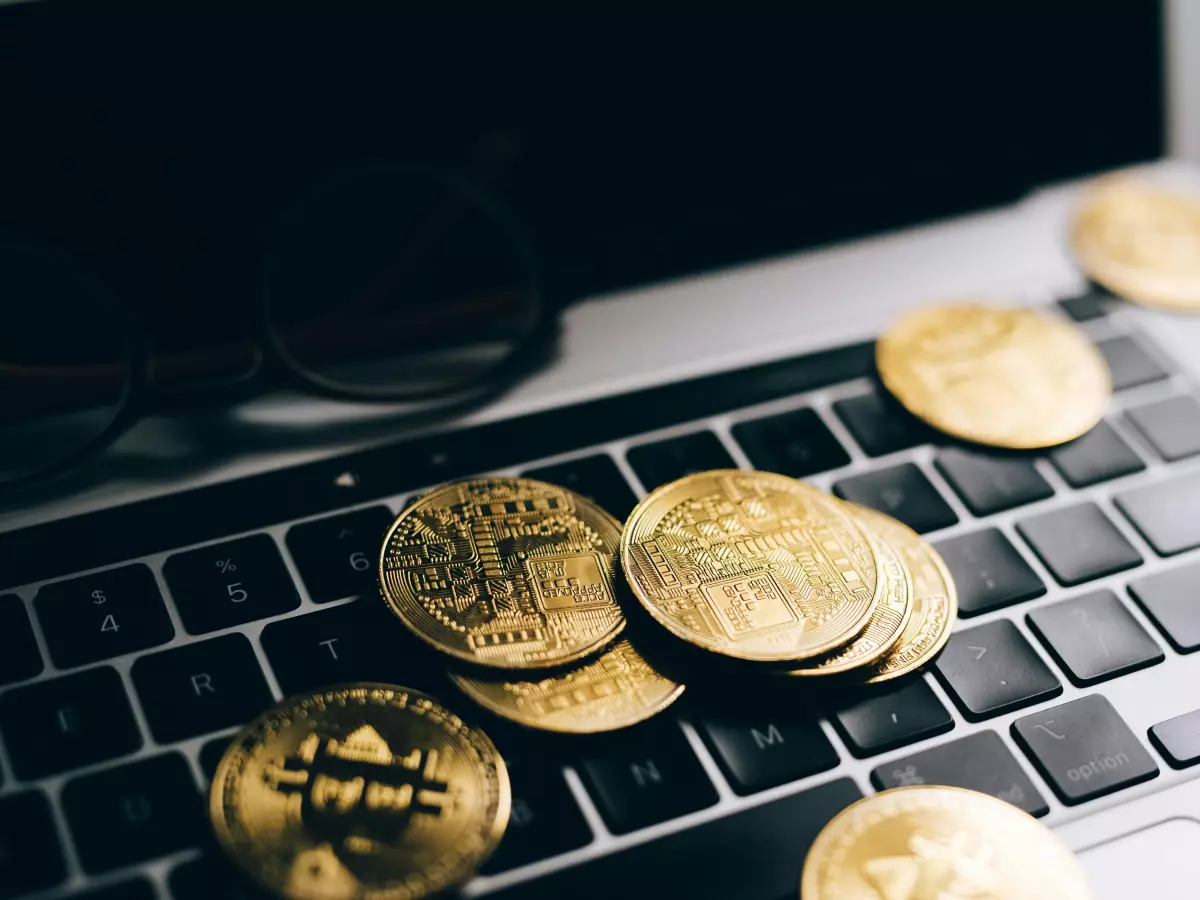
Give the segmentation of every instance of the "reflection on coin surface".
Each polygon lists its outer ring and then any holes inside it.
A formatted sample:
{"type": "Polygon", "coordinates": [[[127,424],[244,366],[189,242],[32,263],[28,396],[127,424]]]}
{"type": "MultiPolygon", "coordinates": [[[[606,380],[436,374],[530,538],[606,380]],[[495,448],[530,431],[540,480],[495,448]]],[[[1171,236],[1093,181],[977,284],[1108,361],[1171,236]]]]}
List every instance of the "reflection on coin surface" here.
{"type": "Polygon", "coordinates": [[[706,649],[740,659],[766,662],[807,660],[842,647],[864,630],[877,603],[878,564],[872,542],[833,500],[807,484],[773,473],[733,470],[718,470],[690,475],[655,490],[634,509],[622,533],[621,559],[630,586],[651,615],[676,636],[706,649]]]}
{"type": "Polygon", "coordinates": [[[566,672],[537,681],[506,681],[500,678],[488,679],[452,673],[451,678],[467,696],[494,713],[532,728],[565,733],[593,733],[623,728],[649,718],[667,707],[681,695],[685,687],[657,672],[627,640],[621,640],[594,659],[577,664],[566,672]]]}
{"type": "Polygon", "coordinates": [[[625,619],[614,592],[613,579],[620,533],[620,523],[596,505],[566,489],[528,479],[488,478],[444,485],[421,498],[399,516],[384,541],[380,567],[381,588],[388,605],[416,635],[444,653],[481,665],[515,669],[543,668],[575,661],[605,646],[624,628],[625,619]]]}
{"type": "Polygon", "coordinates": [[[913,584],[904,561],[877,526],[877,519],[889,518],[859,505],[843,501],[843,505],[865,530],[872,531],[876,539],[874,544],[882,578],[879,602],[864,631],[848,645],[831,656],[786,673],[795,676],[813,676],[838,674],[868,666],[883,658],[899,640],[911,618],[913,607],[913,584]]]}
{"type": "Polygon", "coordinates": [[[1092,895],[1080,864],[1057,836],[1023,811],[992,796],[956,788],[923,786],[892,789],[857,801],[832,819],[816,838],[805,861],[800,888],[801,900],[1028,900],[1091,900],[1092,895]]]}
{"type": "Polygon", "coordinates": [[[1128,180],[1104,182],[1091,191],[1077,212],[1071,232],[1072,249],[1079,264],[1091,279],[1122,297],[1145,304],[1180,309],[1200,309],[1200,201],[1128,180]]]}
{"type": "Polygon", "coordinates": [[[416,900],[467,880],[495,847],[507,824],[511,799],[505,764],[488,738],[421,693],[385,685],[346,685],[288,699],[256,720],[234,739],[218,766],[210,794],[210,813],[218,841],[234,862],[259,883],[288,900],[360,900],[416,900]]]}
{"type": "Polygon", "coordinates": [[[989,307],[981,305],[951,305],[910,312],[897,319],[876,345],[876,361],[882,383],[910,412],[946,434],[990,446],[1027,449],[1054,446],[1081,436],[1100,420],[1112,395],[1109,368],[1099,351],[1073,324],[1030,309],[989,307]]]}
{"type": "Polygon", "coordinates": [[[910,575],[912,584],[912,613],[899,639],[884,657],[873,665],[866,679],[866,683],[877,683],[893,679],[917,670],[937,654],[948,640],[957,617],[957,594],[952,575],[941,557],[933,547],[910,528],[890,517],[864,507],[855,507],[856,512],[869,528],[898,551],[910,575]]]}

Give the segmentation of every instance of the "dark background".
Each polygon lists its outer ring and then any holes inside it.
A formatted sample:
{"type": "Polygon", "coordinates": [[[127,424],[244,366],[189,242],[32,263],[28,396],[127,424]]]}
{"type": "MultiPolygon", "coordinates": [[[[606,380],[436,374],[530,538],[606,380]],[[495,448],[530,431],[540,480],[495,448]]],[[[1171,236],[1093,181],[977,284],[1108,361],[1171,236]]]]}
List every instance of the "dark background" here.
{"type": "Polygon", "coordinates": [[[144,319],[157,350],[201,347],[240,327],[271,225],[303,188],[336,167],[370,159],[423,159],[463,169],[503,198],[530,229],[553,302],[782,252],[1012,200],[1044,182],[1162,155],[1162,14],[1156,3],[1140,2],[1079,4],[968,3],[952,6],[854,6],[786,18],[573,16],[569,17],[88,16],[59,12],[54,3],[0,9],[0,235],[62,247],[95,271],[144,319]]]}

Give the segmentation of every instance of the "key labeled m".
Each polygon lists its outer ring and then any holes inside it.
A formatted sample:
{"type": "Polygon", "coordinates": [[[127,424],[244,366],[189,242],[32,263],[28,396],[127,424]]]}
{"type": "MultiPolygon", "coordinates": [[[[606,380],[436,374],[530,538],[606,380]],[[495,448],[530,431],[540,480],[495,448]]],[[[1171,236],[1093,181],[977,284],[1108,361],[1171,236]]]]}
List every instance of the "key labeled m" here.
{"type": "Polygon", "coordinates": [[[785,742],[783,737],[777,728],[774,724],[768,724],[765,733],[753,727],[750,729],[751,735],[758,749],[761,750],[776,744],[782,744],[785,742]]]}

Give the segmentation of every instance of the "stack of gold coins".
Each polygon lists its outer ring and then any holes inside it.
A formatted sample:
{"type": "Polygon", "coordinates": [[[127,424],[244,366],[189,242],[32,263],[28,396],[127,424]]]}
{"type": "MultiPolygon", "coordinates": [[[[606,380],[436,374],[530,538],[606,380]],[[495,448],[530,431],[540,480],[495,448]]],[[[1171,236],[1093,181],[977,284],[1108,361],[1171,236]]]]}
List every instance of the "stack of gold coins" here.
{"type": "Polygon", "coordinates": [[[840,501],[803,482],[772,473],[720,469],[691,475],[652,491],[632,512],[621,537],[621,564],[631,589],[651,618],[673,636],[699,649],[779,674],[805,678],[838,676],[870,683],[886,681],[916,670],[936,654],[950,636],[957,609],[953,580],[937,553],[908,527],[880,513],[840,501]]]}
{"type": "Polygon", "coordinates": [[[949,900],[953,898],[987,898],[991,900],[1092,900],[1093,896],[1080,863],[1053,832],[1018,808],[989,795],[952,787],[921,786],[890,789],[856,802],[834,817],[815,839],[805,860],[800,885],[800,900],[949,900]]]}
{"type": "Polygon", "coordinates": [[[568,733],[592,733],[626,727],[655,715],[679,697],[684,687],[655,669],[630,640],[621,638],[627,620],[621,604],[617,556],[622,525],[607,512],[570,490],[529,479],[487,478],[445,485],[426,494],[402,513],[385,538],[380,567],[381,590],[389,607],[414,634],[445,656],[453,683],[470,698],[494,714],[531,728],[568,733]]]}

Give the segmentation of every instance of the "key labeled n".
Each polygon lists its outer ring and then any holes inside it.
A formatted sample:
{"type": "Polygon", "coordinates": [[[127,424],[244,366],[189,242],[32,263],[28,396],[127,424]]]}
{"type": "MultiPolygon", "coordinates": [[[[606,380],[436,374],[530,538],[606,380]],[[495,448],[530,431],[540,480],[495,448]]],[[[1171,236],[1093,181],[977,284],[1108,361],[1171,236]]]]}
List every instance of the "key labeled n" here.
{"type": "Polygon", "coordinates": [[[640,763],[630,763],[630,771],[633,778],[638,787],[645,787],[651,784],[657,784],[662,782],[663,778],[653,760],[648,759],[640,763]]]}

